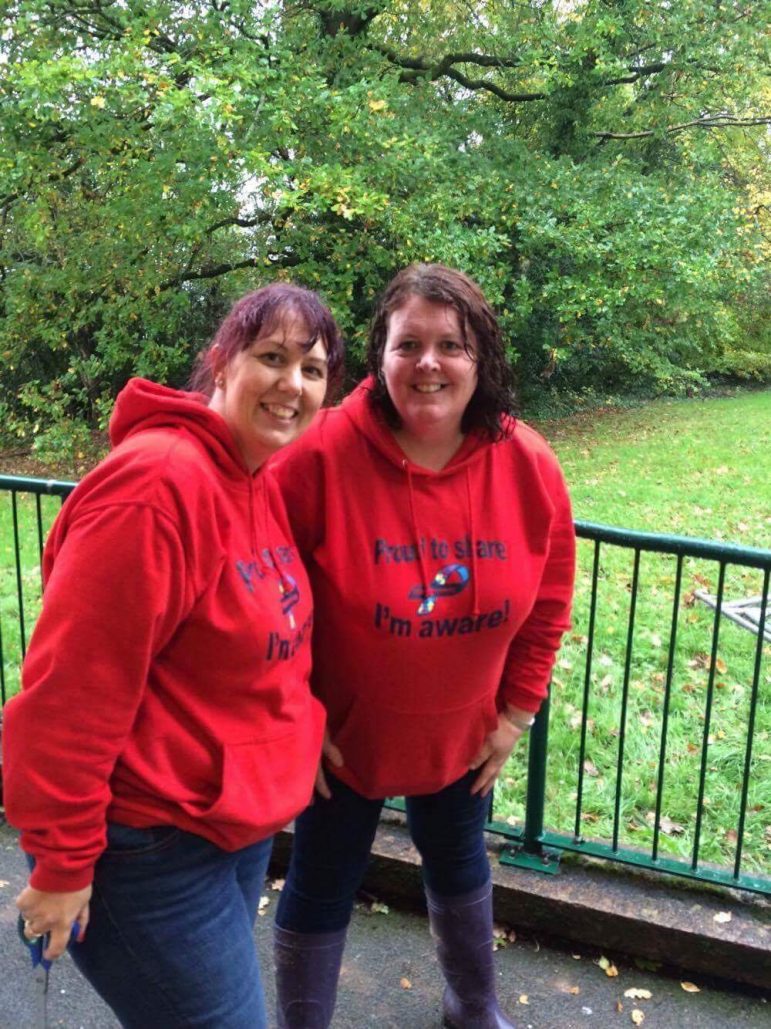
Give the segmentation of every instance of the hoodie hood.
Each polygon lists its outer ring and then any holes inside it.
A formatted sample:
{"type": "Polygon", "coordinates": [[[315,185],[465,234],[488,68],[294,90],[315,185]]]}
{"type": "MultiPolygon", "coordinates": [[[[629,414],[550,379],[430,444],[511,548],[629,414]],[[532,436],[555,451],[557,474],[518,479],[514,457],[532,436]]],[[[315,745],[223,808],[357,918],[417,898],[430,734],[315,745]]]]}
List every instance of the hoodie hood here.
{"type": "Polygon", "coordinates": [[[232,479],[242,480],[250,474],[223,418],[208,407],[209,398],[203,394],[173,389],[141,378],[132,378],[118,396],[109,425],[110,444],[115,447],[139,433],[151,429],[171,429],[177,431],[186,431],[199,440],[219,469],[232,479]]]}

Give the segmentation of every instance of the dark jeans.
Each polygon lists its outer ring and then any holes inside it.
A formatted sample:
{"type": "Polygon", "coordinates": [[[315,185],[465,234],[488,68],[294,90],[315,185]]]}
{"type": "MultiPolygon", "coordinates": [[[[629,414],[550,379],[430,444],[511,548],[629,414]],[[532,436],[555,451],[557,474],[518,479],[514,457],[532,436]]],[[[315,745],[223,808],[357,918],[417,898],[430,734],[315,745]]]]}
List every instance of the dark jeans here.
{"type": "Polygon", "coordinates": [[[84,942],[70,944],[70,953],[77,966],[115,1012],[123,1026],[138,1029],[171,1029],[193,1026],[211,1029],[263,1029],[267,1024],[258,964],[252,932],[271,849],[270,839],[231,853],[223,850],[200,837],[168,826],[138,829],[110,823],[108,827],[108,847],[96,865],[89,924],[84,942]]]}
{"type": "MultiPolygon", "coordinates": [[[[363,879],[383,802],[362,797],[326,772],[333,799],[326,800],[316,795],[313,804],[297,817],[291,863],[277,909],[276,922],[281,928],[302,933],[325,933],[343,929],[349,922],[356,893],[363,879]]],[[[408,824],[413,841],[422,858],[424,882],[433,892],[445,896],[460,896],[483,886],[491,875],[482,834],[490,800],[469,793],[478,772],[472,771],[439,792],[406,798],[408,824]]]]}

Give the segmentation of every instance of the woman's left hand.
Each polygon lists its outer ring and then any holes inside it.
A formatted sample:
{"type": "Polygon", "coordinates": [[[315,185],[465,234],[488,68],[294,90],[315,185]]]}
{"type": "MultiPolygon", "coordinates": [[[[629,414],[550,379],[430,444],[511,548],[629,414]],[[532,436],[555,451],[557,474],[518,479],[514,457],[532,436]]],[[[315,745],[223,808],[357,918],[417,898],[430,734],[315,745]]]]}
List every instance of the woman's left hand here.
{"type": "Polygon", "coordinates": [[[28,885],[16,898],[16,905],[24,919],[25,927],[25,935],[29,940],[46,934],[49,938],[42,956],[47,960],[55,960],[63,954],[71,937],[73,923],[78,925],[77,941],[81,943],[85,935],[89,914],[89,902],[93,891],[90,885],[78,891],[64,892],[47,892],[38,890],[28,885]]]}
{"type": "Polygon", "coordinates": [[[481,794],[484,798],[491,791],[503,767],[524,731],[518,728],[501,713],[498,713],[498,727],[487,736],[480,750],[471,763],[470,770],[479,769],[479,773],[471,789],[472,794],[481,794]]]}

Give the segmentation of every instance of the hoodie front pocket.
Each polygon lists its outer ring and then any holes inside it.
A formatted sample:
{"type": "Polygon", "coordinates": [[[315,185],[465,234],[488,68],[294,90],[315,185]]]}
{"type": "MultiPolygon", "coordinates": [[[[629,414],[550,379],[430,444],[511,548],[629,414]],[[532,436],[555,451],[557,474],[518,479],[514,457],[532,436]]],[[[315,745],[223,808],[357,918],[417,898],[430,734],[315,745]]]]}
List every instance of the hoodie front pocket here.
{"type": "Polygon", "coordinates": [[[463,707],[419,714],[401,711],[375,704],[368,698],[354,701],[343,723],[333,737],[343,756],[345,768],[367,796],[380,797],[402,793],[433,792],[464,774],[488,734],[497,727],[498,719],[494,693],[463,707]]]}
{"type": "Polygon", "coordinates": [[[206,822],[260,827],[267,834],[286,824],[310,802],[318,761],[317,738],[320,745],[320,729],[318,734],[292,732],[273,739],[221,744],[219,793],[208,807],[185,803],[181,804],[187,814],[206,822]]]}

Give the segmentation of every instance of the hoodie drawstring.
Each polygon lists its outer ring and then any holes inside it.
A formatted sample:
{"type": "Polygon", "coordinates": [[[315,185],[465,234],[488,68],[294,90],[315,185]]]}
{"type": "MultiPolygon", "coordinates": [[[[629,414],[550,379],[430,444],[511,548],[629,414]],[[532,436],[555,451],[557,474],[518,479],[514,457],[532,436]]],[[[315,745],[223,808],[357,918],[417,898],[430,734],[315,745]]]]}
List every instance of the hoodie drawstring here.
{"type": "MultiPolygon", "coordinates": [[[[470,554],[472,594],[472,614],[476,617],[479,613],[478,559],[477,553],[474,508],[471,487],[471,478],[469,468],[465,468],[467,518],[470,554]]],[[[402,467],[406,473],[408,490],[411,526],[420,569],[423,599],[427,599],[429,595],[429,583],[430,579],[426,565],[425,555],[419,530],[416,513],[412,471],[407,460],[403,458],[402,467]]]]}
{"type": "Polygon", "coordinates": [[[471,490],[471,484],[470,473],[468,465],[465,470],[466,486],[466,493],[468,517],[471,555],[471,571],[473,598],[473,607],[472,614],[476,617],[479,613],[478,573],[478,565],[473,500],[471,490]]]}
{"type": "Polygon", "coordinates": [[[408,494],[412,529],[420,568],[421,578],[421,583],[424,600],[428,598],[429,577],[426,566],[425,559],[424,550],[420,536],[417,521],[415,509],[411,467],[406,459],[401,463],[407,475],[408,494]]]}

